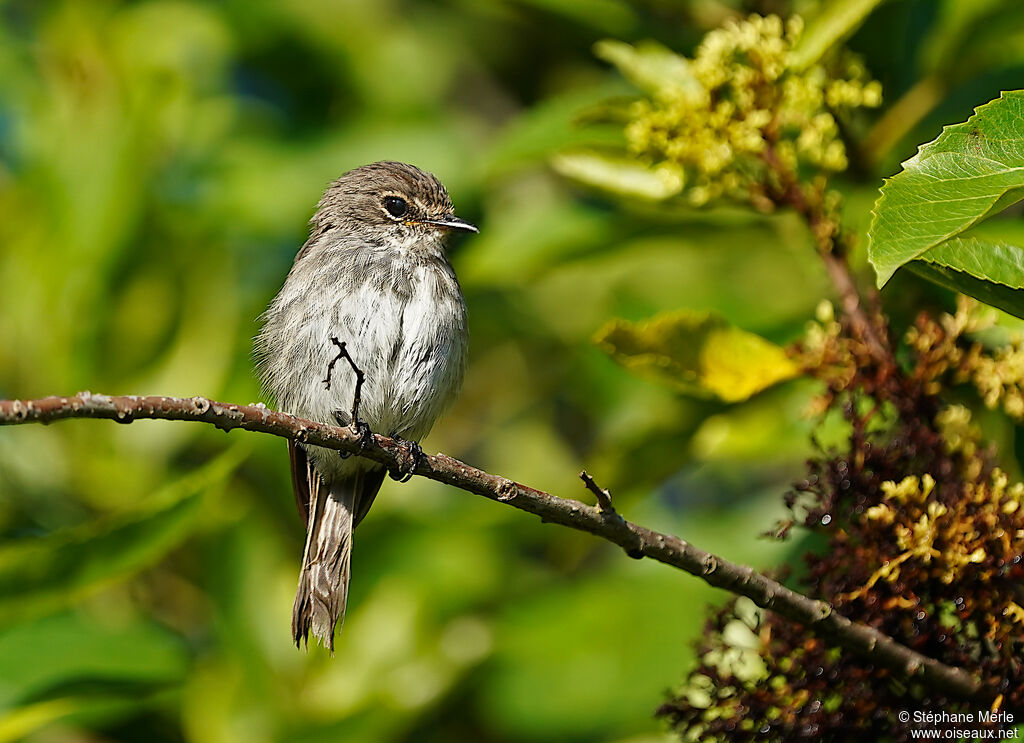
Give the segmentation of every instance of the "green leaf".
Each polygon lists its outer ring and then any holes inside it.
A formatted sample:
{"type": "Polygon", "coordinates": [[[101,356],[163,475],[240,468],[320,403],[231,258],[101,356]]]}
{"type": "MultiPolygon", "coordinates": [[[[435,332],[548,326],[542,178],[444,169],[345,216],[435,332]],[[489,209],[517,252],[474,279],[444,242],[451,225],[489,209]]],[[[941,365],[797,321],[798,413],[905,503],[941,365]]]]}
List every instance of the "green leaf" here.
{"type": "Polygon", "coordinates": [[[581,90],[573,89],[544,100],[519,114],[497,135],[480,164],[490,178],[520,169],[533,167],[561,149],[603,146],[622,147],[624,143],[621,122],[580,122],[580,112],[593,110],[600,106],[607,106],[609,99],[620,98],[631,95],[635,92],[628,83],[617,77],[612,80],[586,87],[581,90]]]}
{"type": "Polygon", "coordinates": [[[12,743],[23,740],[29,735],[81,709],[84,705],[80,699],[72,698],[61,698],[39,702],[6,712],[0,719],[0,743],[12,743]]]}
{"type": "Polygon", "coordinates": [[[668,164],[651,167],[632,159],[601,154],[594,152],[566,152],[554,156],[551,161],[552,167],[562,175],[588,185],[622,195],[652,200],[662,200],[677,195],[683,189],[684,177],[681,170],[668,164]]]}
{"type": "Polygon", "coordinates": [[[247,445],[235,445],[205,466],[159,492],[145,496],[151,499],[147,509],[141,512],[98,519],[80,526],[57,531],[40,538],[18,539],[0,546],[0,625],[67,605],[93,590],[148,566],[179,544],[199,523],[204,500],[199,496],[224,481],[249,451],[247,445]]]}
{"type": "Polygon", "coordinates": [[[826,53],[851,35],[882,0],[833,0],[823,4],[823,11],[810,20],[800,39],[790,56],[789,66],[796,71],[805,70],[820,60],[826,53]]]}
{"type": "Polygon", "coordinates": [[[1017,289],[1001,284],[982,280],[943,265],[922,260],[909,263],[908,268],[924,278],[948,289],[965,294],[1020,318],[1024,318],[1024,289],[1017,289]]]}
{"type": "Polygon", "coordinates": [[[976,278],[999,284],[1012,289],[1024,289],[1024,248],[1006,242],[975,236],[965,236],[951,239],[926,252],[921,256],[921,260],[971,275],[976,278]]]}
{"type": "MultiPolygon", "coordinates": [[[[1012,91],[976,109],[975,114],[964,123],[946,128],[936,140],[920,148],[917,155],[903,164],[903,171],[887,181],[874,208],[874,215],[868,237],[868,258],[876,270],[879,287],[883,286],[897,269],[1024,197],[1024,91],[1012,91]]],[[[985,279],[994,269],[997,257],[974,259],[991,266],[983,270],[985,279]]],[[[953,266],[958,270],[968,271],[964,266],[953,266]]]]}
{"type": "Polygon", "coordinates": [[[704,87],[694,76],[690,68],[690,62],[686,58],[655,42],[647,42],[634,46],[617,40],[604,40],[594,44],[595,55],[615,66],[631,83],[644,92],[655,96],[700,94],[704,87]]]}
{"type": "Polygon", "coordinates": [[[139,618],[121,618],[115,623],[73,609],[55,615],[28,620],[0,631],[0,710],[19,704],[59,696],[75,684],[97,681],[143,686],[172,683],[185,677],[189,668],[188,647],[182,639],[160,624],[139,618]]]}
{"type": "Polygon", "coordinates": [[[624,367],[643,376],[667,383],[685,393],[702,397],[716,397],[728,403],[741,401],[777,383],[796,376],[799,370],[782,348],[757,335],[735,327],[719,316],[708,312],[679,311],[660,314],[649,320],[635,324],[615,319],[600,330],[595,340],[601,348],[624,367]]]}
{"type": "Polygon", "coordinates": [[[976,76],[1019,65],[1024,58],[1024,4],[1010,0],[974,0],[967,2],[960,0],[942,0],[937,3],[936,17],[917,54],[921,69],[941,74],[950,89],[976,76]]]}
{"type": "Polygon", "coordinates": [[[625,34],[632,30],[637,22],[636,11],[627,0],[590,0],[584,4],[574,0],[522,0],[528,4],[533,5],[545,11],[560,15],[576,23],[598,29],[603,32],[625,34]]]}

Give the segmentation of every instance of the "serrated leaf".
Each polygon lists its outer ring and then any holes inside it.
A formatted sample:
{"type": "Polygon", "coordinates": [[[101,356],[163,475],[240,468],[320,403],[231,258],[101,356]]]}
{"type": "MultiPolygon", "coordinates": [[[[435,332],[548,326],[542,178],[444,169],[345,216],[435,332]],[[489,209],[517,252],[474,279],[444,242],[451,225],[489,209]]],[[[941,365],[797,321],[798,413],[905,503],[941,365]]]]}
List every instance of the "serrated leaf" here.
{"type": "Polygon", "coordinates": [[[975,114],[964,123],[946,128],[936,140],[921,147],[915,156],[903,164],[903,171],[887,181],[874,208],[868,243],[868,258],[876,270],[879,287],[883,286],[897,269],[1024,197],[1024,91],[1012,91],[976,109],[975,114]]]}
{"type": "Polygon", "coordinates": [[[683,189],[684,179],[682,171],[668,164],[650,167],[635,160],[592,152],[567,152],[553,156],[551,166],[562,175],[588,185],[622,195],[653,200],[662,200],[677,195],[683,189]]]}
{"type": "Polygon", "coordinates": [[[883,0],[833,0],[823,4],[823,10],[809,21],[805,30],[790,56],[789,67],[798,71],[805,70],[820,60],[826,53],[851,35],[883,0]]]}
{"type": "Polygon", "coordinates": [[[640,375],[666,383],[685,393],[702,397],[716,397],[727,402],[741,401],[777,383],[796,376],[799,370],[782,348],[757,335],[732,326],[723,317],[707,312],[679,311],[659,315],[637,324],[621,320],[612,320],[596,336],[596,343],[617,362],[640,375]]]}
{"type": "Polygon", "coordinates": [[[60,530],[39,538],[12,540],[0,547],[0,626],[24,617],[47,612],[73,602],[94,589],[144,568],[181,542],[199,522],[203,500],[200,496],[225,479],[243,459],[249,447],[236,445],[208,464],[158,493],[152,494],[150,507],[145,511],[99,519],[79,526],[60,530]]]}
{"type": "Polygon", "coordinates": [[[1007,242],[975,236],[964,236],[945,241],[921,256],[921,260],[971,275],[982,280],[997,283],[1012,289],[1024,289],[1024,248],[1007,242]]]}

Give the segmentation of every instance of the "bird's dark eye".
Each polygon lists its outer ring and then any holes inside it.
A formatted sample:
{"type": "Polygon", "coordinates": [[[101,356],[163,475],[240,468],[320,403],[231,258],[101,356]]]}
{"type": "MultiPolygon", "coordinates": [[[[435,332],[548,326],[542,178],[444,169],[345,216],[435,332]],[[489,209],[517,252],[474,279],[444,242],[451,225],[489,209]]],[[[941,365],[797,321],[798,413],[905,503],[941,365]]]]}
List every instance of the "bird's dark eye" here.
{"type": "Polygon", "coordinates": [[[388,213],[396,218],[404,216],[408,211],[408,204],[405,199],[397,196],[387,196],[384,200],[384,206],[388,213]]]}

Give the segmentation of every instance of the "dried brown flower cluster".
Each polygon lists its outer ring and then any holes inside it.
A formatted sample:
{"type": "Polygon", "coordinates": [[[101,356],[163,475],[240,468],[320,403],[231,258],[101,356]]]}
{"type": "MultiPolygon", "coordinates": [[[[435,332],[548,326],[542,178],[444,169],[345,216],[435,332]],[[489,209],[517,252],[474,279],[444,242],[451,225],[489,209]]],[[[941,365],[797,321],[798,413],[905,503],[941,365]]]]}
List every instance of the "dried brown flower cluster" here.
{"type": "MultiPolygon", "coordinates": [[[[809,475],[786,498],[793,517],[807,532],[806,574],[797,581],[802,593],[831,602],[844,616],[870,625],[923,654],[982,675],[1002,709],[1024,720],[1024,488],[996,466],[965,406],[944,404],[938,396],[944,379],[975,384],[988,404],[1001,401],[1012,416],[1021,377],[1015,374],[1019,345],[989,350],[969,336],[989,322],[964,302],[956,313],[934,320],[923,314],[909,334],[910,367],[884,376],[858,363],[857,345],[827,316],[800,351],[805,364],[814,361],[829,390],[825,406],[840,409],[850,427],[845,446],[809,461],[809,475]]],[[[899,720],[900,710],[979,713],[978,705],[901,682],[772,613],[753,616],[734,601],[709,621],[698,664],[681,691],[659,710],[685,738],[708,741],[783,740],[908,740],[921,723],[899,720]]],[[[937,727],[976,729],[983,726],[948,723],[937,727]]],[[[1013,727],[996,721],[989,728],[1013,727]]]]}

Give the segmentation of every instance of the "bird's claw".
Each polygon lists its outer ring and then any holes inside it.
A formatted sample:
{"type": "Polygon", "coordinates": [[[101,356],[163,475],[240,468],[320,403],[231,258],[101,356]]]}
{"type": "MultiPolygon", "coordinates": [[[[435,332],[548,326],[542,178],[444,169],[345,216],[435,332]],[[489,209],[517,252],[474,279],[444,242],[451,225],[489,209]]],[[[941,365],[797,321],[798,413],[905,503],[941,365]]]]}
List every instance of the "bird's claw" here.
{"type": "MultiPolygon", "coordinates": [[[[338,410],[334,414],[335,419],[339,426],[347,428],[358,438],[358,453],[363,452],[372,441],[373,434],[369,426],[366,422],[357,419],[353,420],[350,412],[338,410]]],[[[340,451],[338,453],[342,460],[352,456],[352,452],[340,451]]]]}
{"type": "Polygon", "coordinates": [[[401,445],[399,448],[399,461],[395,469],[389,469],[388,474],[392,479],[402,483],[407,482],[413,475],[415,471],[425,456],[421,447],[418,442],[412,441],[408,441],[395,437],[395,438],[401,445]]]}
{"type": "Polygon", "coordinates": [[[372,432],[368,424],[360,420],[356,420],[350,427],[359,440],[359,453],[363,452],[372,441],[373,437],[372,432]]]}

